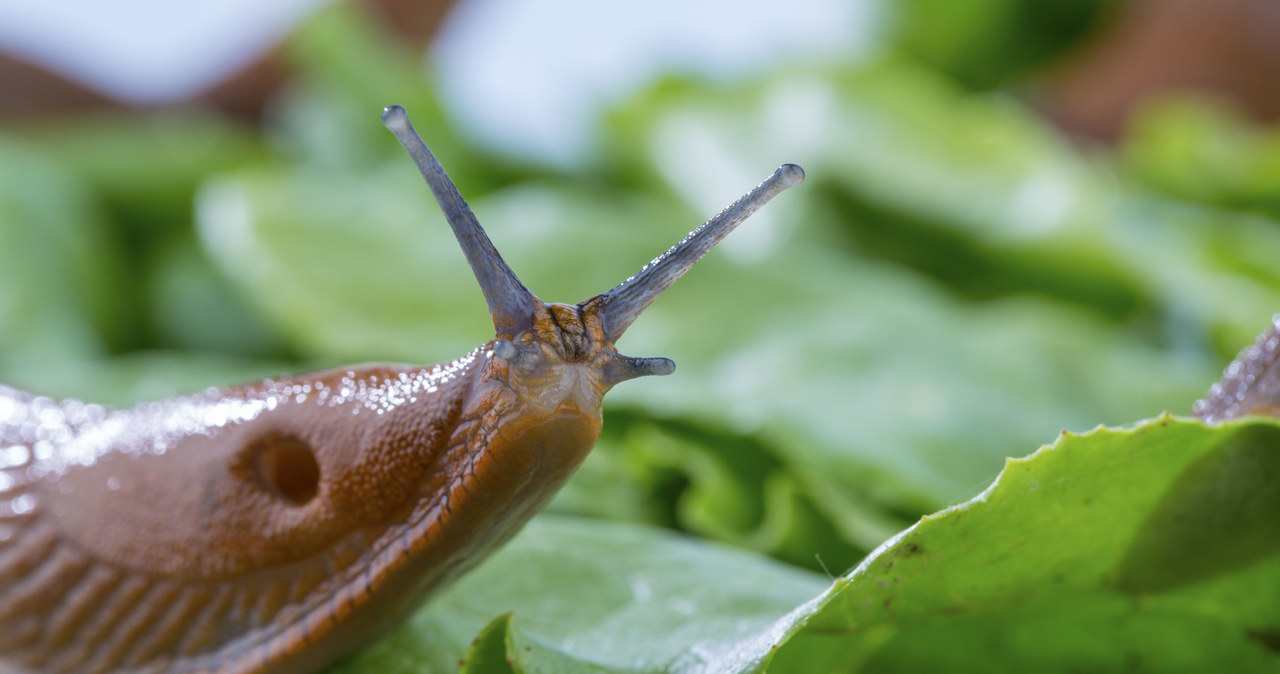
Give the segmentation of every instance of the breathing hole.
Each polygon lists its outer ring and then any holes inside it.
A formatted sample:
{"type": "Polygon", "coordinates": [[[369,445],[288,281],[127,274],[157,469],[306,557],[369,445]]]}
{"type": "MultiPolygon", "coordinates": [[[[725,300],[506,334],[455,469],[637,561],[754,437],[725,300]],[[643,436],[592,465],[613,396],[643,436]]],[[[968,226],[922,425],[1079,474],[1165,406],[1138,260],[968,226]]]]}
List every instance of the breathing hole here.
{"type": "Polygon", "coordinates": [[[304,441],[292,436],[272,436],[260,440],[255,447],[256,463],[256,472],[264,486],[278,497],[300,507],[313,499],[318,491],[320,472],[318,464],[311,449],[304,441]]]}

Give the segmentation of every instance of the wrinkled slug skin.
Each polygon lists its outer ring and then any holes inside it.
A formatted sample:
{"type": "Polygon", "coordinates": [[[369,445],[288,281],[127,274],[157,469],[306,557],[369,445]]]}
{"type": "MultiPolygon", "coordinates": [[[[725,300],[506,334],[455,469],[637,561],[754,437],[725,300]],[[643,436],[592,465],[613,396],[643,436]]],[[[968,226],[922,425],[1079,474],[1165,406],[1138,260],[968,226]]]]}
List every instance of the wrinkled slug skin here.
{"type": "Polygon", "coordinates": [[[566,401],[553,410],[529,410],[494,375],[506,370],[486,346],[452,363],[430,368],[380,366],[334,371],[153,403],[120,412],[74,401],[59,402],[0,386],[0,672],[205,671],[314,672],[386,631],[435,589],[464,571],[511,536],[563,484],[599,436],[599,413],[566,401]],[[272,466],[296,475],[312,456],[319,481],[281,487],[272,466]]]}

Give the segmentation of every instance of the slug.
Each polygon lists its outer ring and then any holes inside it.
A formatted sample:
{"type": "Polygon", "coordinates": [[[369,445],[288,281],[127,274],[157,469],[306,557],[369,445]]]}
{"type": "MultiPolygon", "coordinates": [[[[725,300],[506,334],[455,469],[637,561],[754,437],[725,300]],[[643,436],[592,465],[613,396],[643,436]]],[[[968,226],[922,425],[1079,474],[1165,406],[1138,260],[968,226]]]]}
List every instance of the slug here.
{"type": "Polygon", "coordinates": [[[1234,361],[1227,366],[1220,381],[1212,385],[1205,398],[1194,403],[1193,414],[1207,422],[1218,422],[1251,414],[1271,416],[1280,416],[1280,313],[1272,318],[1271,326],[1258,337],[1253,344],[1243,349],[1234,361]]]}
{"type": "Polygon", "coordinates": [[[208,671],[227,672],[314,672],[382,635],[436,590],[464,573],[517,532],[568,479],[600,436],[602,396],[620,381],[674,371],[671,359],[625,357],[613,346],[640,313],[730,231],[774,196],[805,179],[801,167],[788,164],[617,287],[577,304],[546,304],[524,287],[498,253],[450,179],[414,130],[403,108],[392,105],[381,116],[418,167],[439,203],[484,292],[496,338],[456,360],[432,366],[369,365],[280,378],[115,410],[71,400],[57,401],[0,386],[0,672],[208,671]]]}

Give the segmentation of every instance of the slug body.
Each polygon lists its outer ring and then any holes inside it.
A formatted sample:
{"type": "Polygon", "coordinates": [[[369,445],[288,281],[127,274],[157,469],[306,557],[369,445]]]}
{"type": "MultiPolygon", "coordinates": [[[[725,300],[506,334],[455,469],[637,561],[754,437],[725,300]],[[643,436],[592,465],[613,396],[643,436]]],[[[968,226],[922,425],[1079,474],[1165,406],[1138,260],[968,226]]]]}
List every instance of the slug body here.
{"type": "Polygon", "coordinates": [[[675,365],[665,358],[632,358],[619,354],[613,344],[640,312],[720,239],[771,197],[804,178],[798,166],[784,165],[773,176],[618,287],[575,305],[545,304],[523,287],[497,253],[455,188],[396,105],[382,116],[418,165],[445,213],[483,289],[496,329],[495,339],[453,362],[428,367],[364,366],[290,377],[115,410],[76,401],[56,401],[0,386],[0,672],[201,671],[315,671],[378,637],[434,591],[471,567],[517,532],[569,478],[599,437],[601,399],[613,385],[638,376],[670,373],[675,365]]]}
{"type": "Polygon", "coordinates": [[[1275,416],[1280,416],[1280,313],[1272,318],[1272,325],[1256,339],[1255,343],[1245,348],[1225,370],[1222,379],[1211,387],[1206,397],[1195,404],[1193,411],[1195,415],[1208,422],[1216,422],[1251,414],[1275,416]]]}

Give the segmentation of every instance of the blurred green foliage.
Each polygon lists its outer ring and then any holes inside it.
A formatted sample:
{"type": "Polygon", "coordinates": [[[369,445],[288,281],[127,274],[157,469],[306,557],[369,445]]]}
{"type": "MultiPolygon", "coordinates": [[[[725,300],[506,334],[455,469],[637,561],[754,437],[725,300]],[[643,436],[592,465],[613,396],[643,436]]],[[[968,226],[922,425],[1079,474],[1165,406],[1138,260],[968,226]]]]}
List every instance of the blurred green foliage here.
{"type": "Polygon", "coordinates": [[[1181,96],[1168,97],[1143,111],[1133,123],[1129,139],[1120,157],[1121,164],[1142,184],[1179,199],[1244,212],[1253,211],[1272,217],[1280,216],[1280,131],[1273,128],[1260,128],[1250,124],[1220,102],[1181,96]]]}
{"type": "Polygon", "coordinates": [[[975,89],[990,89],[1025,77],[1080,42],[1101,21],[1110,5],[1100,0],[1046,0],[1039,2],[1026,2],[1022,0],[988,0],[981,2],[946,0],[901,0],[885,5],[889,27],[889,42],[931,68],[936,69],[975,89]]]}
{"type": "MultiPolygon", "coordinates": [[[[418,62],[341,4],[317,15],[284,46],[298,73],[259,130],[197,110],[33,122],[0,130],[0,381],[47,393],[119,404],[289,371],[367,360],[437,361],[457,356],[492,335],[482,299],[447,225],[377,114],[386,103],[402,102],[525,284],[550,301],[577,301],[611,287],[785,161],[803,164],[810,178],[756,215],[634,324],[621,350],[676,359],[675,377],[629,382],[609,395],[602,442],[551,509],[604,522],[555,517],[535,531],[558,542],[541,568],[554,575],[557,552],[578,550],[613,567],[677,543],[639,524],[670,529],[760,552],[816,572],[840,574],[921,515],[978,495],[1011,456],[1024,455],[1061,432],[1186,411],[1224,364],[1280,307],[1276,130],[1251,127],[1225,111],[1191,100],[1151,108],[1113,159],[1079,151],[1013,98],[974,91],[1012,79],[1071,45],[1098,13],[1098,2],[902,3],[882,52],[859,62],[788,68],[730,86],[667,78],[607,113],[599,153],[579,175],[516,162],[470,141],[444,112],[418,62]]],[[[414,621],[448,633],[443,656],[412,656],[417,632],[400,632],[354,671],[391,671],[388,657],[410,670],[457,661],[486,624],[477,659],[535,637],[545,658],[585,658],[590,672],[693,668],[689,645],[745,640],[822,588],[822,576],[751,559],[755,581],[714,572],[741,554],[684,542],[693,548],[687,581],[723,594],[687,622],[720,626],[634,669],[551,643],[565,632],[521,633],[549,593],[476,581],[441,602],[470,602],[460,621],[428,611],[414,621]],[[737,628],[716,621],[746,615],[737,628]]],[[[1052,501],[1023,507],[1062,518],[1080,517],[1052,501]]],[[[870,630],[859,643],[868,656],[890,633],[870,630]]],[[[985,525],[1005,532],[1026,525],[1011,517],[985,525]]],[[[650,626],[638,639],[659,639],[661,630],[650,626]]],[[[686,573],[663,566],[658,579],[686,573]]],[[[662,612],[640,618],[664,626],[662,612]]]]}

